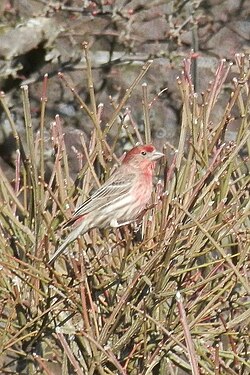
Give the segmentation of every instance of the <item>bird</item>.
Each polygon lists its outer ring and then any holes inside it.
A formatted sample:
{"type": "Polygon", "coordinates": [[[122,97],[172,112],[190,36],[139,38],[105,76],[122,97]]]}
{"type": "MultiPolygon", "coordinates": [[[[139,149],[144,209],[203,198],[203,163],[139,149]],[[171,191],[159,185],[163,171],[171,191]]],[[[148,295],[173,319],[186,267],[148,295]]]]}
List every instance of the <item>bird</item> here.
{"type": "Polygon", "coordinates": [[[48,264],[52,265],[55,261],[68,246],[72,242],[81,235],[93,228],[103,229],[108,227],[115,228],[128,224],[136,220],[141,212],[144,210],[151,197],[153,186],[153,174],[157,160],[165,155],[160,152],[151,144],[134,146],[125,156],[120,165],[104,184],[97,189],[86,201],[77,208],[72,217],[64,224],[64,228],[72,226],[72,230],[49,260],[48,264]]]}

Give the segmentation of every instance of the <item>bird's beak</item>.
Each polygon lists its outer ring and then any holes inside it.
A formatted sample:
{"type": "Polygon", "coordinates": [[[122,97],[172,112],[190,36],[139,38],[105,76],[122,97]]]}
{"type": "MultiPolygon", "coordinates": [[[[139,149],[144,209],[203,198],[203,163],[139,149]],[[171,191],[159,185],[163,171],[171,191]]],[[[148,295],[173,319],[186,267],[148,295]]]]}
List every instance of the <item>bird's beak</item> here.
{"type": "Polygon", "coordinates": [[[158,159],[164,156],[164,154],[158,151],[154,151],[151,156],[151,160],[153,161],[158,159]]]}

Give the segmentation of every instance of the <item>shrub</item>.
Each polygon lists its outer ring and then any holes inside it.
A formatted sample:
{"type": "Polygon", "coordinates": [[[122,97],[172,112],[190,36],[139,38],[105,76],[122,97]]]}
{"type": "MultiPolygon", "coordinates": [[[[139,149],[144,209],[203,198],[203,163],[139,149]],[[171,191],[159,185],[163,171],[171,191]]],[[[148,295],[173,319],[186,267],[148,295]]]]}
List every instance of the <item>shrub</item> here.
{"type": "MultiPolygon", "coordinates": [[[[27,142],[20,138],[3,94],[1,102],[11,125],[16,144],[15,180],[10,182],[2,170],[0,183],[1,305],[0,339],[2,356],[1,373],[15,372],[30,374],[184,374],[247,374],[249,370],[249,338],[247,334],[249,319],[249,285],[247,277],[249,273],[249,155],[250,151],[249,128],[249,67],[246,57],[237,55],[235,67],[238,71],[230,86],[230,94],[219,121],[213,122],[219,97],[227,95],[223,90],[231,65],[224,61],[220,62],[213,81],[206,92],[199,96],[194,92],[190,71],[191,59],[184,61],[184,70],[178,79],[183,105],[181,129],[179,145],[171,161],[164,160],[157,173],[162,178],[157,184],[151,205],[144,216],[140,233],[130,226],[116,230],[92,231],[70,245],[69,251],[58,260],[53,268],[46,263],[63,235],[60,224],[81,201],[110,174],[112,164],[119,162],[116,153],[120,132],[125,130],[132,145],[140,138],[138,129],[123,125],[119,116],[124,110],[127,100],[151,63],[146,64],[119,104],[115,108],[107,126],[101,126],[101,106],[97,106],[93,86],[90,61],[87,69],[91,104],[87,107],[64,76],[60,76],[72,91],[81,107],[88,115],[93,127],[91,138],[88,142],[81,135],[82,150],[78,150],[79,172],[74,182],[71,177],[60,118],[56,116],[47,146],[54,150],[54,161],[50,177],[46,180],[44,128],[45,121],[47,76],[45,76],[41,104],[41,117],[39,134],[35,134],[32,127],[27,86],[22,87],[27,142]],[[112,126],[117,126],[117,137],[107,142],[107,137],[112,126]],[[230,126],[234,126],[234,139],[227,142],[227,133],[230,126]]],[[[144,84],[145,140],[150,141],[149,107],[144,84]]],[[[175,148],[166,141],[165,150],[175,148]]]]}

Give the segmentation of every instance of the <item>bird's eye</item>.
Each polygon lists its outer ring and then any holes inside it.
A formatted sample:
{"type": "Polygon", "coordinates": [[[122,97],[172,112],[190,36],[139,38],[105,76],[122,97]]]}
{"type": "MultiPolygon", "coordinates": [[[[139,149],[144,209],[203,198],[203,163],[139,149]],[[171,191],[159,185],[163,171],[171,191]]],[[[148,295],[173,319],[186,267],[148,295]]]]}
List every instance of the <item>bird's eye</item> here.
{"type": "Polygon", "coordinates": [[[144,156],[148,153],[146,151],[142,151],[141,154],[142,155],[144,156]]]}

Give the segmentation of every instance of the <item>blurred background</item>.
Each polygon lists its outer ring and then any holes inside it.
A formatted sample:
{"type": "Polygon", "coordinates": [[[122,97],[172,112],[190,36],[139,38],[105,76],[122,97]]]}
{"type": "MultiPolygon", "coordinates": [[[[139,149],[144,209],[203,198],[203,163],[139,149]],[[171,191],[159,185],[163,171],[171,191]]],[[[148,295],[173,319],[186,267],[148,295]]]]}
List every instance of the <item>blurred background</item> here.
{"type": "MultiPolygon", "coordinates": [[[[159,148],[167,141],[174,145],[178,139],[182,104],[176,78],[181,72],[183,59],[192,54],[192,73],[196,92],[200,93],[208,87],[209,82],[213,77],[220,59],[233,60],[235,53],[250,52],[250,1],[218,0],[177,0],[173,1],[161,0],[148,1],[140,0],[101,0],[97,1],[77,0],[51,1],[45,0],[2,0],[0,6],[0,90],[4,91],[18,130],[22,138],[25,140],[22,102],[19,87],[24,84],[29,84],[33,128],[38,130],[40,121],[40,103],[43,75],[49,73],[48,98],[46,117],[46,127],[48,131],[56,113],[61,116],[65,133],[65,140],[69,156],[72,152],[72,144],[77,149],[79,142],[79,133],[74,130],[79,128],[88,137],[92,129],[89,119],[81,109],[70,91],[56,75],[60,71],[65,74],[88,106],[90,100],[87,87],[86,63],[84,57],[82,43],[88,41],[90,49],[97,103],[103,103],[102,126],[107,122],[113,110],[111,103],[118,103],[131,83],[138,75],[143,64],[149,59],[155,60],[144,79],[148,83],[149,101],[156,97],[160,91],[167,88],[155,102],[150,112],[152,134],[155,145],[159,148]]],[[[14,173],[13,164],[15,145],[8,120],[0,107],[0,166],[12,178],[14,173]]],[[[127,105],[134,120],[143,134],[142,88],[139,83],[127,105]]],[[[215,111],[214,120],[221,118],[229,93],[229,89],[218,104],[218,111],[215,111]]],[[[71,166],[72,174],[78,167],[72,160],[71,166]]],[[[126,135],[120,142],[121,146],[126,148],[126,135]]],[[[228,86],[234,72],[234,68],[228,77],[228,86]]],[[[235,124],[232,122],[229,129],[233,132],[235,124]]],[[[109,135],[115,136],[116,128],[109,135]]]]}

